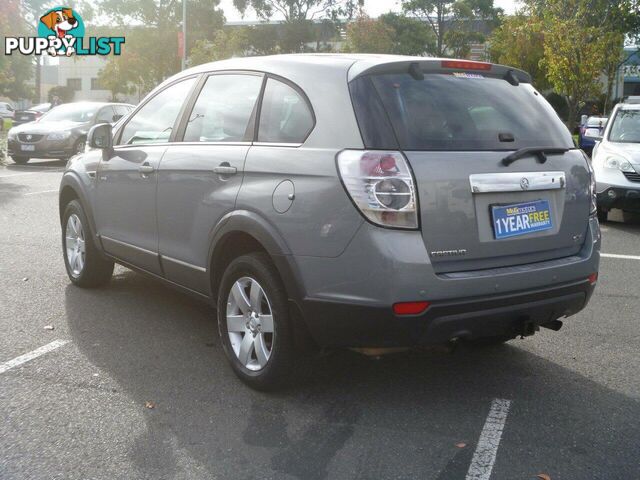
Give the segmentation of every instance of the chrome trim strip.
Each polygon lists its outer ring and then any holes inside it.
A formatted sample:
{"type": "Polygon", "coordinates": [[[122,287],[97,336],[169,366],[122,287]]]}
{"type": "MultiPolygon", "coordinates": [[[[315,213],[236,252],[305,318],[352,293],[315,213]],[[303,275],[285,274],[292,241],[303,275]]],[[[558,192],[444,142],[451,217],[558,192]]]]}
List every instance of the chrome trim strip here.
{"type": "Polygon", "coordinates": [[[255,146],[261,146],[282,147],[292,147],[294,148],[299,147],[303,144],[299,143],[288,143],[266,142],[253,142],[254,147],[255,146]]]}
{"type": "Polygon", "coordinates": [[[471,193],[511,192],[522,191],[532,191],[562,189],[566,184],[566,180],[565,173],[561,171],[550,171],[546,172],[512,172],[477,174],[473,174],[469,176],[471,193]]]}
{"type": "Polygon", "coordinates": [[[206,273],[206,268],[201,267],[170,257],[162,255],[160,255],[162,261],[167,261],[186,267],[196,270],[203,273],[206,273]]]}
{"type": "Polygon", "coordinates": [[[107,236],[102,235],[100,236],[101,240],[106,240],[138,251],[154,256],[158,257],[158,253],[130,244],[126,242],[120,241],[107,236]]]}

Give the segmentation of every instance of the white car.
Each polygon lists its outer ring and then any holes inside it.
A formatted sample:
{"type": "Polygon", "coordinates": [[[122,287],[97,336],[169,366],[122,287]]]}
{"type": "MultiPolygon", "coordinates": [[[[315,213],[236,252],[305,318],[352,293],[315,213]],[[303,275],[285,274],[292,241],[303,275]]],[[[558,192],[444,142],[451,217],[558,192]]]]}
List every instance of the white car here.
{"type": "Polygon", "coordinates": [[[12,105],[6,102],[0,102],[0,119],[9,118],[13,119],[14,117],[14,109],[12,105]]]}
{"type": "MultiPolygon", "coordinates": [[[[633,212],[640,213],[640,103],[631,102],[617,104],[611,115],[608,123],[601,138],[594,131],[593,138],[599,141],[594,148],[592,158],[592,164],[595,172],[597,196],[598,217],[600,221],[606,221],[610,210],[614,208],[620,209],[624,212],[633,212]]],[[[592,132],[587,131],[586,135],[592,132]]]]}

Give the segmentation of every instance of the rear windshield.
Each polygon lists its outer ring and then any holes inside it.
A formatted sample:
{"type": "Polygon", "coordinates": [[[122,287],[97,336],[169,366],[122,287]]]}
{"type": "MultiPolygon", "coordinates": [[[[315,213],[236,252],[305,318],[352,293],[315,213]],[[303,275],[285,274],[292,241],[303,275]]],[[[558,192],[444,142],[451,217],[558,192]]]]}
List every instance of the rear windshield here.
{"type": "Polygon", "coordinates": [[[557,116],[551,106],[528,84],[513,85],[502,79],[486,77],[478,74],[425,74],[423,80],[415,79],[407,73],[373,75],[356,79],[359,85],[352,85],[352,94],[357,117],[365,142],[368,148],[400,148],[406,150],[512,150],[525,147],[544,146],[570,148],[574,147],[570,133],[557,116]],[[383,132],[390,126],[393,132],[396,145],[381,145],[379,138],[384,137],[389,143],[389,132],[383,132]],[[377,108],[370,103],[381,102],[377,108]],[[385,118],[380,114],[380,110],[386,112],[385,118]]]}

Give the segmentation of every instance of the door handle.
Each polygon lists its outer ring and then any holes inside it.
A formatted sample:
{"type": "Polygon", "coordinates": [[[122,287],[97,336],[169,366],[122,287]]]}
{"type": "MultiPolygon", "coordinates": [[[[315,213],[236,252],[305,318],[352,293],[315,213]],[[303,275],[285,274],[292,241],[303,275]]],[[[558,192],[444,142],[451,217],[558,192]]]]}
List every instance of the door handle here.
{"type": "Polygon", "coordinates": [[[227,162],[224,162],[218,166],[213,168],[213,172],[220,175],[233,175],[237,173],[237,168],[232,166],[227,162]]]}
{"type": "Polygon", "coordinates": [[[151,165],[147,164],[144,164],[139,167],[139,172],[143,175],[148,175],[154,172],[155,170],[155,168],[151,165]]]}

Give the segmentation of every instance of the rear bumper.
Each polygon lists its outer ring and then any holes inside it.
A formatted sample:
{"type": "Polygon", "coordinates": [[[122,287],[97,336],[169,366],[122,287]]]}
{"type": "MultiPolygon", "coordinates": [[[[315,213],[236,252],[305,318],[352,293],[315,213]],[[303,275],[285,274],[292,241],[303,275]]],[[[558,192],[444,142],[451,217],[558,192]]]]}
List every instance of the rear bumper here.
{"type": "Polygon", "coordinates": [[[454,338],[469,340],[488,337],[506,335],[515,336],[522,333],[525,324],[544,325],[559,318],[573,315],[585,307],[595,287],[586,279],[576,282],[532,291],[438,302],[434,302],[423,314],[415,316],[396,316],[390,307],[372,307],[317,301],[306,301],[303,308],[306,315],[312,315],[312,321],[322,321],[324,327],[316,334],[316,341],[323,346],[362,347],[408,347],[444,343],[454,338]]]}
{"type": "Polygon", "coordinates": [[[290,297],[297,305],[311,334],[320,346],[376,347],[409,346],[446,342],[453,337],[478,338],[521,332],[524,321],[542,325],[564,316],[575,314],[587,304],[593,289],[587,278],[599,269],[600,232],[597,219],[593,217],[588,222],[581,251],[571,256],[532,263],[481,270],[449,273],[435,273],[420,232],[404,232],[381,229],[364,223],[343,254],[336,258],[289,256],[282,256],[280,261],[288,263],[288,267],[279,270],[292,273],[282,275],[289,293],[299,290],[290,297]],[[432,304],[423,314],[412,317],[395,315],[392,310],[393,303],[427,301],[432,304]]]}
{"type": "Polygon", "coordinates": [[[597,202],[598,206],[607,210],[613,208],[620,209],[632,212],[640,212],[640,184],[634,187],[630,186],[618,186],[598,183],[597,202]]]}

